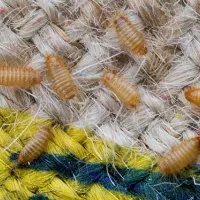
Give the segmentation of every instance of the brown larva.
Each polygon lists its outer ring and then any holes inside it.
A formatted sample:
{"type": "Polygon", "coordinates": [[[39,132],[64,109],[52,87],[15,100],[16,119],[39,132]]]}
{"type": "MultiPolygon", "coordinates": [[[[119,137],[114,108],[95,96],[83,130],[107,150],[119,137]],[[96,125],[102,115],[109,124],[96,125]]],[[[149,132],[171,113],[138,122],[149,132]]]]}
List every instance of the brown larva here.
{"type": "Polygon", "coordinates": [[[0,67],[0,85],[13,87],[19,87],[28,88],[41,82],[41,76],[40,72],[36,71],[31,68],[25,67],[12,67],[2,66],[4,67],[0,67]]]}
{"type": "Polygon", "coordinates": [[[200,137],[194,137],[196,138],[189,139],[184,141],[180,144],[176,146],[171,150],[165,155],[161,159],[159,163],[159,168],[161,172],[165,175],[175,174],[179,172],[179,171],[187,166],[195,160],[200,153],[200,137]]]}
{"type": "Polygon", "coordinates": [[[194,87],[189,87],[184,90],[184,94],[186,99],[190,102],[198,106],[200,106],[200,88],[193,86],[194,87]]]}
{"type": "Polygon", "coordinates": [[[40,155],[45,149],[48,141],[51,137],[51,133],[47,127],[41,127],[35,134],[33,137],[33,139],[27,144],[25,146],[21,151],[18,160],[19,164],[25,164],[32,161],[40,156],[40,155]]]}
{"type": "Polygon", "coordinates": [[[124,47],[125,48],[131,52],[135,54],[142,55],[146,55],[147,53],[147,49],[145,45],[145,42],[143,34],[139,31],[135,24],[126,16],[122,13],[119,13],[112,21],[113,27],[115,28],[117,35],[120,41],[124,47]]]}
{"type": "Polygon", "coordinates": [[[106,72],[104,75],[102,80],[106,87],[108,88],[116,94],[116,95],[123,103],[132,107],[136,106],[138,104],[140,97],[139,99],[139,95],[137,92],[135,87],[128,83],[124,80],[116,75],[110,72],[106,72]]]}
{"type": "Polygon", "coordinates": [[[75,85],[67,68],[67,66],[58,56],[52,55],[48,55],[46,59],[46,64],[49,77],[51,80],[53,89],[60,98],[64,101],[65,101],[72,98],[77,95],[77,91],[75,85]]]}

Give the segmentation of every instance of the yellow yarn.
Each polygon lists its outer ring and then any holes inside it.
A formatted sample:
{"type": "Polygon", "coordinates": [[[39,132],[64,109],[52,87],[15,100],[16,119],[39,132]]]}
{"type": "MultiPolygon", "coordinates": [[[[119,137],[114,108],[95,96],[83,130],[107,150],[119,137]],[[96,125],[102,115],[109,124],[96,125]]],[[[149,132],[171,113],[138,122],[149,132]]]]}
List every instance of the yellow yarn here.
{"type": "Polygon", "coordinates": [[[66,200],[64,199],[71,200],[79,200],[81,199],[73,189],[72,187],[66,184],[61,180],[58,178],[56,177],[51,180],[50,180],[48,185],[46,187],[38,189],[40,193],[45,193],[45,196],[49,197],[51,200],[51,198],[57,200],[66,200]]]}
{"type": "Polygon", "coordinates": [[[96,185],[93,185],[88,193],[88,197],[87,200],[104,200],[102,199],[109,200],[134,200],[137,199],[132,196],[133,197],[129,197],[120,193],[116,192],[111,192],[107,190],[100,185],[98,184],[94,184],[96,185]]]}
{"type": "Polygon", "coordinates": [[[29,190],[33,192],[37,190],[39,188],[43,188],[47,187],[47,186],[52,179],[56,176],[56,173],[54,172],[47,172],[43,171],[39,172],[28,169],[19,169],[21,170],[16,170],[15,172],[22,184],[26,186],[29,190]]]}
{"type": "MultiPolygon", "coordinates": [[[[26,113],[19,113],[0,108],[0,124],[2,128],[0,131],[0,179],[0,199],[6,199],[17,200],[15,199],[26,200],[35,194],[35,192],[42,194],[51,199],[62,200],[100,200],[104,199],[109,200],[116,200],[114,199],[125,200],[134,199],[134,198],[120,193],[107,190],[102,186],[97,184],[87,185],[83,185],[75,180],[62,180],[56,176],[56,172],[50,171],[37,171],[30,169],[15,168],[17,163],[9,160],[11,153],[20,152],[23,147],[30,141],[32,137],[42,124],[48,125],[52,122],[42,119],[35,119],[26,113]],[[22,133],[19,139],[10,145],[20,133],[22,133]]],[[[93,135],[90,131],[71,127],[70,126],[66,132],[58,127],[51,128],[53,137],[48,141],[48,145],[45,152],[51,154],[59,154],[65,156],[71,154],[86,162],[95,163],[109,163],[115,166],[122,167],[126,167],[138,169],[150,168],[155,159],[149,154],[140,154],[137,149],[131,149],[124,147],[120,147],[111,141],[103,140],[93,135]]]]}
{"type": "Polygon", "coordinates": [[[70,137],[77,142],[81,144],[82,144],[83,141],[86,140],[87,137],[91,137],[92,135],[91,131],[88,129],[87,128],[83,129],[73,127],[69,127],[67,132],[70,137]]]}
{"type": "Polygon", "coordinates": [[[58,128],[54,128],[56,129],[53,129],[54,137],[53,139],[54,143],[61,147],[62,151],[66,154],[67,153],[71,153],[75,155],[76,156],[81,159],[86,157],[88,153],[83,147],[83,146],[66,134],[65,132],[58,128]]]}

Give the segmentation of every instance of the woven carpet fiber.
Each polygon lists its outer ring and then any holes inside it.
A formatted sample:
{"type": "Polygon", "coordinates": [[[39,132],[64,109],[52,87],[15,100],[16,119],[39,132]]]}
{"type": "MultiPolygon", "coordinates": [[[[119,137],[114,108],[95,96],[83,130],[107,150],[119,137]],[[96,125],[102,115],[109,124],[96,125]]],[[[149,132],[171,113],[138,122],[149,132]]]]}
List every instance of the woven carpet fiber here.
{"type": "Polygon", "coordinates": [[[189,86],[199,86],[200,59],[200,0],[67,0],[0,0],[0,67],[5,66],[29,67],[42,73],[42,83],[27,89],[0,86],[0,200],[102,200],[129,200],[133,199],[162,200],[191,200],[200,199],[200,187],[199,158],[193,163],[176,175],[164,176],[159,170],[157,164],[162,155],[183,140],[197,136],[200,129],[199,125],[200,109],[186,100],[184,94],[185,88],[189,86]],[[52,88],[47,72],[45,60],[46,56],[57,54],[67,66],[79,94],[66,102],[62,101],[52,88]],[[112,19],[119,15],[124,15],[143,36],[147,50],[147,55],[137,55],[121,43],[112,19]],[[122,78],[128,83],[136,87],[140,100],[137,106],[132,108],[122,103],[116,94],[103,85],[102,76],[109,71],[122,78]],[[53,137],[49,140],[44,153],[32,162],[22,165],[18,165],[18,157],[21,150],[32,138],[39,128],[45,124],[49,126],[53,137]]]}

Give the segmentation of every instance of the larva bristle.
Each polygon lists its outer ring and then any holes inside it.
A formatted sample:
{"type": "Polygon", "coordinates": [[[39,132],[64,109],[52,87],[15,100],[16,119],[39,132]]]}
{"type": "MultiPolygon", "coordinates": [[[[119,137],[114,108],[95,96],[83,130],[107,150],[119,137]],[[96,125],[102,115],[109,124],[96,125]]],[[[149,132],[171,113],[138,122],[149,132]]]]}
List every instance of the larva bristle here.
{"type": "Polygon", "coordinates": [[[159,168],[161,172],[165,175],[175,174],[179,172],[184,168],[186,167],[195,160],[200,153],[200,137],[194,137],[196,138],[189,139],[184,141],[180,144],[176,146],[170,151],[165,155],[161,159],[159,163],[159,168]]]}
{"type": "Polygon", "coordinates": [[[190,102],[198,106],[200,106],[200,88],[196,87],[189,87],[185,89],[184,92],[185,98],[190,102]]]}
{"type": "Polygon", "coordinates": [[[147,47],[145,46],[145,42],[143,34],[139,31],[135,24],[126,16],[122,13],[121,13],[115,17],[112,22],[113,26],[115,29],[118,37],[120,41],[124,47],[126,49],[132,53],[139,55],[146,55],[147,53],[147,47]]]}
{"type": "Polygon", "coordinates": [[[46,59],[46,64],[49,77],[51,80],[53,89],[60,98],[64,101],[65,101],[72,98],[77,95],[77,92],[76,87],[67,68],[67,64],[66,66],[63,61],[57,56],[53,55],[48,55],[46,59]]]}
{"type": "Polygon", "coordinates": [[[129,107],[134,107],[138,104],[140,97],[139,99],[139,95],[137,92],[135,87],[130,84],[126,82],[121,78],[114,74],[110,72],[106,72],[104,75],[102,80],[106,87],[108,88],[115,93],[120,100],[125,104],[131,106],[129,107]]]}
{"type": "Polygon", "coordinates": [[[32,140],[21,150],[18,160],[19,164],[25,164],[34,160],[40,156],[42,154],[46,147],[47,143],[51,136],[51,133],[47,127],[41,127],[35,135],[34,135],[32,140]]]}
{"type": "Polygon", "coordinates": [[[25,67],[12,67],[2,66],[4,67],[0,67],[0,85],[4,86],[13,87],[17,87],[28,88],[35,85],[40,83],[41,81],[41,76],[40,72],[36,71],[31,68],[25,67]]]}

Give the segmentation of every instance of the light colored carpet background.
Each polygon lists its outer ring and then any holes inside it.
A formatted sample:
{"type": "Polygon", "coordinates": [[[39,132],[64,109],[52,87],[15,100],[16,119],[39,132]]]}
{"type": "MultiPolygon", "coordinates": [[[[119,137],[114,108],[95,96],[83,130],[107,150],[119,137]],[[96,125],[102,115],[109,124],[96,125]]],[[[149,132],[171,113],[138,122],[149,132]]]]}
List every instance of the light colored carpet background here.
{"type": "MultiPolygon", "coordinates": [[[[18,66],[29,66],[43,72],[43,78],[42,85],[27,91],[19,89],[16,90],[1,88],[1,92],[10,107],[16,109],[30,111],[39,115],[51,118],[66,125],[71,123],[80,127],[89,127],[100,137],[110,138],[118,144],[131,147],[139,145],[143,150],[161,154],[173,145],[185,138],[194,136],[199,130],[199,112],[197,108],[193,108],[183,97],[183,87],[198,83],[200,61],[199,56],[200,40],[198,18],[198,12],[190,6],[177,1],[138,1],[134,0],[120,1],[102,0],[98,2],[107,16],[108,20],[123,10],[138,26],[145,36],[146,43],[148,47],[148,53],[146,57],[131,55],[121,47],[112,26],[105,29],[100,26],[98,12],[90,1],[72,1],[58,0],[49,1],[41,0],[35,1],[5,0],[0,2],[1,25],[0,50],[1,65],[18,66]],[[70,66],[70,70],[79,90],[79,97],[64,104],[55,95],[46,77],[45,56],[52,53],[56,53],[64,59],[70,66]],[[120,103],[114,95],[103,86],[100,80],[104,69],[113,71],[124,77],[129,82],[137,86],[141,97],[141,101],[137,109],[130,109],[120,103]]],[[[190,4],[195,5],[193,0],[190,4]]]]}
{"type": "Polygon", "coordinates": [[[159,156],[176,144],[184,139],[196,136],[199,132],[199,123],[200,109],[191,105],[184,97],[183,92],[184,87],[194,84],[198,85],[200,68],[200,29],[199,18],[200,4],[198,0],[183,1],[169,0],[97,0],[108,22],[118,13],[122,11],[131,19],[144,34],[149,54],[145,56],[132,55],[120,45],[113,26],[103,27],[100,20],[99,10],[88,0],[0,0],[0,64],[10,66],[29,66],[42,72],[42,84],[27,90],[1,87],[1,105],[9,107],[16,110],[29,112],[34,116],[51,119],[65,126],[72,125],[81,128],[89,128],[97,136],[103,139],[110,139],[120,145],[130,147],[140,147],[140,152],[149,152],[159,156]],[[70,100],[66,103],[61,102],[52,90],[46,74],[45,61],[45,55],[57,53],[70,67],[70,71],[78,89],[78,97],[70,100]],[[103,86],[101,80],[104,70],[110,70],[125,78],[129,82],[137,86],[141,99],[139,105],[135,108],[130,109],[121,103],[114,94],[103,86]]]}

